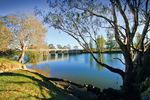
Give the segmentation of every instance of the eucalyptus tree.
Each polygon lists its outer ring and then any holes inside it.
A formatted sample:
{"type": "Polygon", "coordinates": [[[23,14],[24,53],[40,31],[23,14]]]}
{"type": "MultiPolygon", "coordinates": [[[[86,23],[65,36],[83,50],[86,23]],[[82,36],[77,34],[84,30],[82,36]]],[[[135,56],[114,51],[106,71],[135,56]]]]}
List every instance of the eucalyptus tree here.
{"type": "Polygon", "coordinates": [[[64,49],[68,49],[68,47],[67,46],[63,46],[64,49]]]}
{"type": "Polygon", "coordinates": [[[54,45],[53,44],[49,44],[48,48],[49,46],[49,49],[56,49],[54,45]]]}
{"type": "Polygon", "coordinates": [[[57,44],[57,48],[60,49],[65,49],[59,44],[57,44]]]}
{"type": "Polygon", "coordinates": [[[139,87],[142,82],[150,75],[150,67],[147,65],[150,65],[150,44],[149,46],[150,41],[145,41],[145,37],[148,33],[150,29],[149,25],[150,19],[150,4],[149,0],[106,0],[101,3],[100,0],[48,0],[49,6],[49,12],[45,16],[45,22],[54,27],[62,31],[67,33],[80,43],[80,45],[89,52],[90,52],[93,57],[97,63],[106,68],[112,72],[119,74],[123,80],[123,84],[120,90],[109,89],[106,91],[111,91],[113,94],[118,95],[121,99],[128,100],[139,100],[141,95],[140,94],[141,92],[139,87]],[[118,68],[114,68],[113,66],[107,64],[96,58],[93,53],[88,43],[91,38],[97,45],[97,37],[101,31],[102,28],[104,28],[110,32],[114,32],[115,37],[115,41],[117,42],[121,49],[124,57],[124,61],[118,58],[117,59],[124,63],[125,71],[118,68]],[[141,31],[141,37],[136,47],[133,44],[133,39],[137,33],[137,29],[141,31]]]}
{"type": "Polygon", "coordinates": [[[10,31],[7,27],[5,27],[3,23],[0,23],[0,48],[1,46],[0,51],[4,52],[9,49],[9,48],[11,45],[11,39],[12,35],[10,31]]]}
{"type": "Polygon", "coordinates": [[[69,43],[67,46],[69,50],[71,49],[71,45],[69,43]]]}
{"type": "Polygon", "coordinates": [[[17,61],[22,62],[23,60],[23,56],[24,58],[25,51],[28,46],[33,45],[37,47],[38,46],[39,46],[43,45],[45,41],[44,42],[44,38],[46,34],[47,30],[46,30],[41,22],[39,22],[39,19],[32,15],[32,14],[28,16],[25,14],[14,14],[6,16],[3,17],[3,21],[4,25],[8,27],[10,30],[12,34],[11,40],[14,45],[20,50],[21,50],[21,55],[20,53],[19,60],[17,61]]]}
{"type": "Polygon", "coordinates": [[[98,35],[97,40],[97,45],[100,45],[96,47],[99,48],[102,53],[104,50],[104,46],[106,43],[105,39],[104,39],[103,35],[98,35]]]}
{"type": "Polygon", "coordinates": [[[76,49],[77,51],[78,47],[77,45],[73,47],[75,48],[73,49],[76,49]]]}
{"type": "Polygon", "coordinates": [[[93,51],[93,43],[92,39],[90,39],[89,46],[92,51],[93,51]]]}

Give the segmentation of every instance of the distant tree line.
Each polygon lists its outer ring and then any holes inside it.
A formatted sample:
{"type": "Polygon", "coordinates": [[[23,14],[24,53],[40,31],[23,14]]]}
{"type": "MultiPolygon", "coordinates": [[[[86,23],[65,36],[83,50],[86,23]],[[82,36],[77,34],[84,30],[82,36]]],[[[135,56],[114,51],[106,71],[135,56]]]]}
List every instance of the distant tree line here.
{"type": "Polygon", "coordinates": [[[71,45],[70,44],[62,46],[61,44],[57,44],[57,47],[54,46],[54,44],[50,44],[48,45],[49,49],[54,49],[58,48],[56,49],[78,49],[78,46],[76,45],[72,48],[71,47],[71,45]]]}
{"type": "MultiPolygon", "coordinates": [[[[91,50],[95,51],[95,50],[99,51],[100,49],[100,52],[104,52],[104,49],[107,49],[107,51],[112,51],[112,49],[116,49],[114,50],[120,49],[120,48],[114,37],[114,34],[108,33],[107,36],[107,40],[104,39],[103,35],[98,35],[97,40],[97,44],[94,44],[92,40],[93,39],[90,39],[89,46],[91,50]]],[[[134,44],[132,44],[136,47],[137,46],[139,41],[140,41],[141,35],[139,32],[138,33],[135,37],[134,40],[134,44]]],[[[150,39],[150,37],[149,39],[147,34],[146,37],[146,41],[149,41],[150,39]]]]}

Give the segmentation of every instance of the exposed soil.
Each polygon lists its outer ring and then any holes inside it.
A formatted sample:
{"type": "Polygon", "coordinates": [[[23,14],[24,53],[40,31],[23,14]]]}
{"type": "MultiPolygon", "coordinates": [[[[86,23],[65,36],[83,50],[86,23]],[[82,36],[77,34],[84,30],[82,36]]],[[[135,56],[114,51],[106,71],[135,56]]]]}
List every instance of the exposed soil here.
{"type": "Polygon", "coordinates": [[[76,96],[76,100],[98,100],[99,95],[97,95],[89,91],[88,92],[86,87],[82,88],[78,88],[78,87],[71,84],[67,82],[56,81],[52,81],[57,85],[63,86],[62,87],[67,93],[72,94],[75,98],[76,96]]]}
{"type": "Polygon", "coordinates": [[[3,72],[16,70],[20,69],[27,70],[26,66],[23,64],[16,62],[0,62],[0,72],[3,72]]]}

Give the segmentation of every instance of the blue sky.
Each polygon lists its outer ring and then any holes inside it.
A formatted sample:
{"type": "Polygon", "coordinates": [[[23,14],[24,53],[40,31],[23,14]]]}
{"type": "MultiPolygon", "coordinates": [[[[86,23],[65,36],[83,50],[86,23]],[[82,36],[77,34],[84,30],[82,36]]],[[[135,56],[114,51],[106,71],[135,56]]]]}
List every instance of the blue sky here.
{"type": "MultiPolygon", "coordinates": [[[[16,13],[18,12],[25,13],[29,14],[34,12],[34,9],[32,9],[36,6],[40,9],[47,11],[48,9],[48,5],[46,1],[47,0],[0,0],[0,15],[4,15],[3,16],[10,14],[16,13]]],[[[83,48],[78,44],[79,43],[70,36],[63,32],[58,32],[60,31],[53,29],[55,28],[49,28],[48,26],[44,26],[46,27],[48,31],[47,33],[46,40],[48,44],[52,44],[51,43],[55,45],[56,48],[57,44],[61,44],[62,46],[70,44],[72,49],[76,44],[79,48],[83,48]]]]}

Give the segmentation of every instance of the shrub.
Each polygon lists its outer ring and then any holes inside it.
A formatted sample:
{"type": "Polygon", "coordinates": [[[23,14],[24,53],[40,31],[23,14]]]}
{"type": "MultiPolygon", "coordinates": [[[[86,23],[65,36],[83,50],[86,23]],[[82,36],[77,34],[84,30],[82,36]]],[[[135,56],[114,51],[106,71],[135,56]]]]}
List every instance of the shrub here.
{"type": "Polygon", "coordinates": [[[40,61],[41,55],[39,52],[32,51],[28,51],[27,53],[26,51],[27,61],[27,62],[34,63],[36,63],[40,61]]]}

